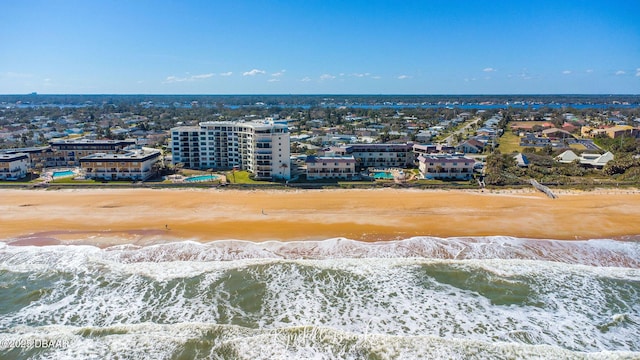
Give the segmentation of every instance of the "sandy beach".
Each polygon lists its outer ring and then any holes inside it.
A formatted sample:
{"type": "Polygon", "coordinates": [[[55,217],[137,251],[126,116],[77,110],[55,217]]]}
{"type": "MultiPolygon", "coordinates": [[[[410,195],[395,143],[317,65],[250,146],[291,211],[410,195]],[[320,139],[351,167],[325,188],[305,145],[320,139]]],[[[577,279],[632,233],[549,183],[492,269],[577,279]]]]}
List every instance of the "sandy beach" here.
{"type": "Polygon", "coordinates": [[[475,191],[435,191],[390,189],[273,191],[133,189],[83,189],[50,191],[38,190],[0,190],[0,239],[15,244],[50,244],[76,242],[109,245],[124,243],[146,244],[164,241],[185,240],[207,241],[225,239],[235,239],[255,241],[278,240],[317,240],[338,237],[369,241],[399,239],[415,236],[436,236],[440,237],[501,235],[545,239],[587,239],[640,235],[640,192],[636,190],[600,190],[587,192],[571,191],[559,192],[559,199],[551,199],[533,190],[475,191]]]}

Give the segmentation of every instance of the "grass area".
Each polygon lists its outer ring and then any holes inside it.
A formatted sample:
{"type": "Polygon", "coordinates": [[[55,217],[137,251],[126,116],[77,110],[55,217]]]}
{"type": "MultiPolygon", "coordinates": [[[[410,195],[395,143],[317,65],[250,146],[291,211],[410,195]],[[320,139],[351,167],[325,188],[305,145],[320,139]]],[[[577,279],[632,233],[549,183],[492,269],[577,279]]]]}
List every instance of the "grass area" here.
{"type": "Polygon", "coordinates": [[[36,179],[32,180],[30,175],[27,175],[26,177],[16,180],[0,180],[0,184],[23,184],[39,182],[38,181],[36,177],[33,177],[36,179]]]}
{"type": "Polygon", "coordinates": [[[509,154],[515,152],[521,152],[523,148],[519,145],[520,141],[520,137],[514,134],[510,131],[505,131],[501,137],[498,140],[499,147],[498,148],[502,154],[509,154]]]}
{"type": "Polygon", "coordinates": [[[583,145],[578,143],[574,143],[574,144],[569,145],[570,149],[583,151],[588,149],[583,145]]]}
{"type": "Polygon", "coordinates": [[[537,125],[541,126],[546,123],[548,122],[546,121],[513,121],[509,123],[509,124],[511,128],[519,127],[532,129],[532,127],[537,125]]]}
{"type": "Polygon", "coordinates": [[[186,177],[202,175],[211,175],[211,172],[209,171],[198,170],[186,169],[182,169],[178,172],[182,175],[186,176],[186,177]]]}
{"type": "Polygon", "coordinates": [[[225,173],[228,183],[233,184],[268,184],[273,182],[265,181],[260,181],[254,180],[250,178],[250,173],[247,171],[230,171],[225,173]]]}
{"type": "Polygon", "coordinates": [[[63,177],[65,178],[60,178],[54,179],[48,183],[53,184],[93,184],[97,182],[94,180],[89,179],[85,180],[75,180],[74,181],[72,177],[63,177]]]}

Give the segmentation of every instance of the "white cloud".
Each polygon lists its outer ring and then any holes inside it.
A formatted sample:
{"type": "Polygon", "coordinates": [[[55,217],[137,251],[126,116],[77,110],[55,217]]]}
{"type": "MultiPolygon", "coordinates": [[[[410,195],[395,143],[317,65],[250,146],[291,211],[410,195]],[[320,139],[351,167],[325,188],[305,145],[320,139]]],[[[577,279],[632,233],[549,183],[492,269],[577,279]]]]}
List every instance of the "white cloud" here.
{"type": "Polygon", "coordinates": [[[562,71],[562,73],[563,74],[567,75],[572,73],[572,71],[570,70],[566,70],[562,71]]]}
{"type": "Polygon", "coordinates": [[[378,80],[381,79],[381,76],[375,75],[370,78],[374,79],[378,80]]]}
{"type": "Polygon", "coordinates": [[[485,68],[484,67],[483,72],[496,72],[497,70],[493,68],[489,67],[485,68]]]}
{"type": "Polygon", "coordinates": [[[274,77],[279,77],[283,76],[286,71],[286,69],[285,71],[284,69],[280,71],[272,74],[270,75],[274,77]]]}
{"type": "Polygon", "coordinates": [[[214,75],[213,73],[210,73],[206,74],[201,74],[188,76],[186,77],[168,76],[163,83],[167,83],[186,82],[190,82],[198,80],[201,80],[213,77],[214,75]]]}
{"type": "Polygon", "coordinates": [[[302,82],[310,82],[312,79],[309,77],[305,77],[300,80],[302,82]]]}
{"type": "Polygon", "coordinates": [[[399,76],[396,78],[402,80],[410,78],[410,76],[406,75],[405,76],[404,74],[399,76]]]}
{"type": "Polygon", "coordinates": [[[622,75],[626,74],[626,72],[622,70],[619,70],[615,72],[615,75],[622,75]]]}
{"type": "Polygon", "coordinates": [[[214,74],[213,73],[210,73],[206,74],[194,75],[190,78],[194,80],[199,79],[204,79],[209,78],[214,76],[214,74]]]}
{"type": "Polygon", "coordinates": [[[368,73],[355,73],[351,74],[351,76],[356,77],[362,78],[365,77],[369,77],[371,74],[367,72],[368,73]]]}
{"type": "Polygon", "coordinates": [[[271,82],[278,82],[281,80],[277,78],[272,78],[266,81],[271,82]]]}
{"type": "Polygon", "coordinates": [[[320,76],[320,80],[322,81],[327,80],[331,80],[336,78],[336,76],[328,74],[324,74],[320,76]]]}
{"type": "Polygon", "coordinates": [[[640,68],[638,68],[637,67],[636,72],[635,76],[637,77],[640,77],[640,68]]]}
{"type": "Polygon", "coordinates": [[[257,69],[253,69],[249,71],[243,73],[243,76],[254,76],[260,74],[266,74],[266,71],[257,69]]]}
{"type": "Polygon", "coordinates": [[[221,76],[232,76],[233,74],[233,72],[229,71],[230,72],[225,72],[218,74],[221,76]]]}
{"type": "Polygon", "coordinates": [[[179,78],[175,76],[168,76],[163,83],[168,83],[181,82],[186,81],[186,78],[179,78]]]}
{"type": "Polygon", "coordinates": [[[588,73],[592,73],[595,71],[592,69],[587,69],[586,72],[588,73]]]}

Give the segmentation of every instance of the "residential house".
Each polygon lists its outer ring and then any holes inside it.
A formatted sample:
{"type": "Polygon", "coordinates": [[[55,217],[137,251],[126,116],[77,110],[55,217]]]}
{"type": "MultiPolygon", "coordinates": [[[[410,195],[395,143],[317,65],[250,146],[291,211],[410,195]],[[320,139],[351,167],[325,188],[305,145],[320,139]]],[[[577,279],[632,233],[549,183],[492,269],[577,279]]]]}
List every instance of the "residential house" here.
{"type": "Polygon", "coordinates": [[[610,152],[607,152],[603,154],[588,154],[584,153],[579,156],[572,151],[568,150],[556,156],[556,161],[563,163],[570,163],[576,161],[578,161],[580,164],[597,168],[602,168],[610,161],[614,159],[614,155],[610,152]]]}
{"type": "Polygon", "coordinates": [[[530,163],[527,157],[523,153],[519,153],[515,155],[514,158],[518,167],[528,167],[530,163]]]}
{"type": "Polygon", "coordinates": [[[572,134],[569,132],[565,130],[556,128],[550,128],[542,131],[543,136],[553,140],[565,139],[570,138],[574,138],[572,134]]]}
{"type": "Polygon", "coordinates": [[[551,146],[551,139],[543,137],[539,137],[535,136],[533,133],[526,133],[525,135],[520,138],[520,144],[518,144],[522,147],[544,147],[548,145],[551,146]]]}
{"type": "Polygon", "coordinates": [[[481,153],[484,149],[485,144],[479,141],[474,139],[470,139],[461,143],[457,146],[456,145],[455,150],[456,152],[465,153],[475,153],[473,154],[481,153]]]}

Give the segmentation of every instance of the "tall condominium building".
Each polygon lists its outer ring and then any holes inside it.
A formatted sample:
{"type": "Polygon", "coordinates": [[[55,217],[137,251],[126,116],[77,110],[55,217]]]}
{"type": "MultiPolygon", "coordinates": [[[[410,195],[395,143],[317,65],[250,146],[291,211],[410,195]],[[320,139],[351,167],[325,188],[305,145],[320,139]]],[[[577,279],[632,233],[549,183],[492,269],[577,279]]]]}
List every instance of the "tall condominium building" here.
{"type": "Polygon", "coordinates": [[[171,128],[173,164],[182,163],[186,168],[215,169],[225,169],[238,168],[252,172],[259,179],[290,179],[290,140],[287,125],[270,122],[252,121],[254,122],[202,122],[197,126],[171,128]]]}

